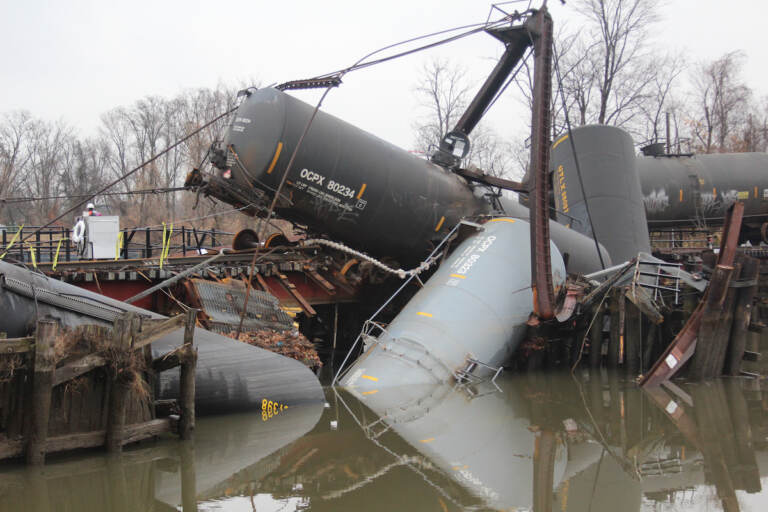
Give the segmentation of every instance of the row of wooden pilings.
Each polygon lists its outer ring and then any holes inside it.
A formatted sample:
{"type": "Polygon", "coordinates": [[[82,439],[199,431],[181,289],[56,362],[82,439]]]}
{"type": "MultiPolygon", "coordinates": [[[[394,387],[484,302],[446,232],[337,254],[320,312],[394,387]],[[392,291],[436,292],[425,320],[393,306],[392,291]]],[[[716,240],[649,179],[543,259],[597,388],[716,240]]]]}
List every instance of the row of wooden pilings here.
{"type": "Polygon", "coordinates": [[[662,315],[649,315],[627,299],[629,287],[618,287],[609,292],[606,302],[597,305],[587,316],[594,318],[587,336],[589,343],[588,363],[591,368],[607,367],[612,368],[623,367],[627,375],[633,377],[648,371],[694,314],[701,316],[693,327],[697,340],[687,368],[687,377],[692,380],[703,380],[725,375],[737,376],[750,373],[743,371],[743,361],[754,361],[760,355],[748,344],[752,332],[758,332],[760,327],[755,306],[758,295],[760,260],[738,253],[734,265],[727,267],[715,265],[713,255],[709,253],[711,260],[704,263],[714,269],[707,292],[701,298],[692,288],[681,294],[680,303],[664,310],[662,315]],[[604,316],[610,317],[609,329],[604,329],[604,316]],[[703,301],[700,313],[696,311],[699,300],[703,301]]]}
{"type": "Polygon", "coordinates": [[[763,326],[758,305],[768,301],[768,286],[761,287],[761,260],[736,252],[732,265],[718,264],[713,252],[702,253],[703,264],[713,270],[708,289],[701,293],[689,286],[679,288],[676,293],[667,292],[666,302],[655,300],[657,308],[648,308],[647,293],[630,285],[608,287],[605,291],[595,290],[598,296],[587,303],[582,314],[563,324],[541,323],[529,327],[528,338],[518,352],[520,363],[533,372],[542,368],[586,366],[593,368],[621,368],[629,379],[644,375],[668,355],[667,351],[681,334],[685,333],[695,340],[687,366],[687,377],[693,380],[704,380],[723,375],[758,375],[743,362],[756,362],[759,358],[757,336],[763,326]],[[642,293],[646,293],[646,300],[637,300],[642,293]]]}
{"type": "Polygon", "coordinates": [[[11,429],[5,429],[6,439],[0,441],[0,460],[25,455],[28,465],[43,465],[47,453],[103,446],[111,453],[121,452],[123,445],[152,437],[176,429],[182,440],[192,439],[195,426],[195,377],[197,354],[193,341],[197,310],[191,309],[187,314],[161,320],[141,318],[131,312],[116,319],[111,329],[95,326],[86,326],[106,337],[94,352],[67,355],[56,354],[57,343],[66,335],[56,320],[40,319],[33,337],[0,340],[0,358],[16,357],[23,362],[4,386],[0,407],[5,411],[3,417],[18,416],[7,423],[23,425],[21,435],[14,435],[11,429]],[[180,394],[177,402],[179,414],[157,419],[155,389],[157,374],[180,365],[180,394]],[[85,414],[93,417],[90,423],[103,427],[88,431],[61,432],[51,428],[52,408],[55,401],[58,414],[69,414],[70,423],[83,423],[73,415],[85,414]],[[183,325],[184,329],[183,341],[179,347],[157,358],[152,358],[151,343],[183,325]],[[92,386],[84,393],[88,398],[79,398],[77,410],[72,415],[72,394],[79,391],[68,390],[67,385],[79,378],[92,386]],[[143,360],[139,371],[130,368],[130,361],[143,360]],[[99,385],[98,380],[106,376],[106,385],[99,385]]]}

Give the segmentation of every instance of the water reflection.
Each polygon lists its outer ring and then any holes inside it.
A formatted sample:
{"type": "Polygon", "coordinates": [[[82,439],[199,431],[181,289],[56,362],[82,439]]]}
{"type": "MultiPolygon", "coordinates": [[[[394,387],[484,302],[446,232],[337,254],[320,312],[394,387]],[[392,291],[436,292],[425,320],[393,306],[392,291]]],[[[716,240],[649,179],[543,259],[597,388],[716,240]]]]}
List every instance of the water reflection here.
{"type": "Polygon", "coordinates": [[[328,389],[328,407],[291,408],[272,417],[248,414],[200,419],[194,445],[167,440],[128,451],[119,459],[95,454],[59,460],[38,471],[10,467],[0,474],[0,510],[238,510],[374,511],[379,510],[528,510],[541,511],[760,510],[768,495],[762,488],[768,469],[768,399],[755,381],[729,380],[644,391],[612,374],[596,373],[575,378],[568,375],[509,376],[498,381],[499,390],[489,384],[462,387],[442,385],[386,389],[365,393],[328,389]]]}

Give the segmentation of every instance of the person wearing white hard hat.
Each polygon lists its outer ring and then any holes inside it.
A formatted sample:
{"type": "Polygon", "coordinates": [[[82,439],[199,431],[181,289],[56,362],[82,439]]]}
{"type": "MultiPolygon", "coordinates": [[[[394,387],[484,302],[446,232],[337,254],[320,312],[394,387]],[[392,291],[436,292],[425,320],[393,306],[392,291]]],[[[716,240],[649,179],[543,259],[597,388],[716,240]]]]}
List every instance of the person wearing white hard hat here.
{"type": "Polygon", "coordinates": [[[92,203],[88,203],[87,206],[86,216],[101,216],[102,214],[96,210],[95,209],[95,205],[92,203]]]}

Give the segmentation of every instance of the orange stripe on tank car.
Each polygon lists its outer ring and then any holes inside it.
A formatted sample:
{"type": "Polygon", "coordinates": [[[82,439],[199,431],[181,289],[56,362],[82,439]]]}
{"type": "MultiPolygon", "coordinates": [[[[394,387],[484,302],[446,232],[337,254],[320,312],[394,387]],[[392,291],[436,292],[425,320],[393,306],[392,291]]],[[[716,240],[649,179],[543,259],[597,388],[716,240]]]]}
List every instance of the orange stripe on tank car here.
{"type": "Polygon", "coordinates": [[[277,148],[273,158],[267,171],[267,174],[271,174],[272,170],[273,171],[276,164],[281,153],[283,147],[283,143],[279,142],[277,146],[277,148]]]}

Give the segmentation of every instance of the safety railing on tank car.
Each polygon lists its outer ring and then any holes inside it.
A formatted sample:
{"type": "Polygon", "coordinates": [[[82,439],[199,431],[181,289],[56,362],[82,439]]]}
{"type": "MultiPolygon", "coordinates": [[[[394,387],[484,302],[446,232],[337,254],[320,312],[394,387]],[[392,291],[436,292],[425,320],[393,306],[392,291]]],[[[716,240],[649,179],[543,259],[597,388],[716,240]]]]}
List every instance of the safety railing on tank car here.
{"type": "MultiPolygon", "coordinates": [[[[120,231],[121,241],[115,248],[115,259],[137,259],[159,257],[164,250],[167,255],[188,255],[203,254],[212,248],[231,245],[234,233],[214,229],[203,230],[192,227],[183,226],[172,231],[157,227],[149,228],[127,228],[120,231]]],[[[77,244],[71,240],[71,229],[64,227],[50,227],[36,232],[38,226],[0,226],[0,255],[6,254],[3,259],[28,264],[57,261],[64,262],[80,260],[77,244]],[[35,232],[33,238],[20,245],[19,241],[24,239],[25,233],[35,232]]]]}

